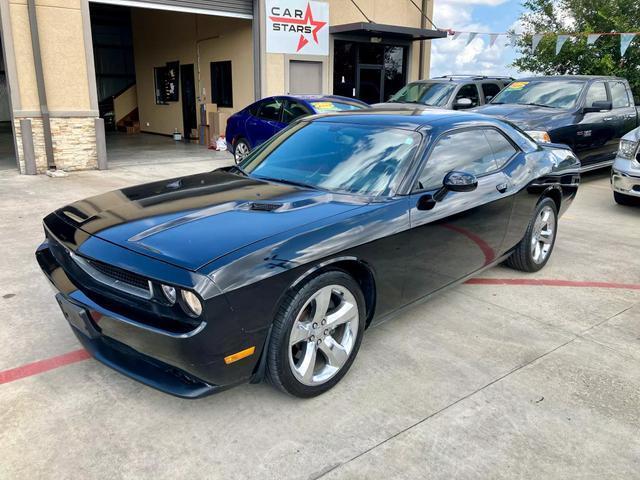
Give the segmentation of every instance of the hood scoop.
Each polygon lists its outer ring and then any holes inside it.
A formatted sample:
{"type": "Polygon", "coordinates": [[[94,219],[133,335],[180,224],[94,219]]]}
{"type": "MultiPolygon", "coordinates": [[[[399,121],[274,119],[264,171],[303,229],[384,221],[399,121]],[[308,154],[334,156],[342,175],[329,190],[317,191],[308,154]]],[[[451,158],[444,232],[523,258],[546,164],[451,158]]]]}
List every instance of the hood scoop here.
{"type": "Polygon", "coordinates": [[[251,202],[249,206],[249,210],[260,211],[265,211],[270,212],[280,208],[284,205],[280,203],[255,202],[251,202]]]}

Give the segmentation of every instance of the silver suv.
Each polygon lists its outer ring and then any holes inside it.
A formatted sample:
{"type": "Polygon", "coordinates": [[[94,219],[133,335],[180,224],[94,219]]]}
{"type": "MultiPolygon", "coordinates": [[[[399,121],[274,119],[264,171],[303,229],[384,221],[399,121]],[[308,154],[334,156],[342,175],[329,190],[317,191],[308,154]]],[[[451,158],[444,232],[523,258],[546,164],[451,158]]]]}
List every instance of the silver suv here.
{"type": "Polygon", "coordinates": [[[373,105],[377,107],[389,107],[410,104],[417,104],[446,109],[464,109],[476,107],[487,103],[503,88],[514,79],[507,77],[460,75],[449,75],[426,80],[421,80],[409,83],[395,94],[386,102],[373,105]]]}

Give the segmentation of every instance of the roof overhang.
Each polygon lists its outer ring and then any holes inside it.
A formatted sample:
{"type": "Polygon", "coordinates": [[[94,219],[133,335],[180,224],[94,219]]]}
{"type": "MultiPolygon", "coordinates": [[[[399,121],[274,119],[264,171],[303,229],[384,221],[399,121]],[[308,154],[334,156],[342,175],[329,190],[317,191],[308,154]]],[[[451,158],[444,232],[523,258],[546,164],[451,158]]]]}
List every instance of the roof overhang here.
{"type": "Polygon", "coordinates": [[[358,22],[347,24],[330,26],[330,34],[341,34],[353,36],[392,38],[413,41],[443,38],[447,37],[447,31],[418,28],[402,26],[381,24],[370,22],[358,22]]]}

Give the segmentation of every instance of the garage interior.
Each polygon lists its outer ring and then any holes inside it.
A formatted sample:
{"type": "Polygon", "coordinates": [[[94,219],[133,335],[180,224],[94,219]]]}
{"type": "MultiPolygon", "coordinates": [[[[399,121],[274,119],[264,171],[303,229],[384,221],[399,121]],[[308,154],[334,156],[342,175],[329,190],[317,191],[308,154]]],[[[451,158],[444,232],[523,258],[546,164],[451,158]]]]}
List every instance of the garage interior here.
{"type": "Polygon", "coordinates": [[[0,42],[0,170],[17,169],[17,161],[15,155],[13,134],[11,124],[11,117],[9,101],[9,94],[4,62],[2,45],[0,42]]]}
{"type": "Polygon", "coordinates": [[[90,3],[91,28],[99,109],[99,115],[105,122],[107,154],[110,165],[146,162],[163,163],[184,161],[185,156],[205,160],[220,154],[206,147],[223,133],[227,116],[254,101],[252,54],[253,42],[252,23],[247,14],[238,13],[239,18],[219,15],[219,11],[206,14],[172,11],[156,8],[142,8],[102,3],[90,3]]]}

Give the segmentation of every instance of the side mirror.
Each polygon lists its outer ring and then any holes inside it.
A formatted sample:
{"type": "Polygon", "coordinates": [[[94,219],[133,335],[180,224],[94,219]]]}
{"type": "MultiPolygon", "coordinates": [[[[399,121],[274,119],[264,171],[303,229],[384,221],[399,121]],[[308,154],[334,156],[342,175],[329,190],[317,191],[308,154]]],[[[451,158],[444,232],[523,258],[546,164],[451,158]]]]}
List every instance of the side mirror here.
{"type": "Polygon", "coordinates": [[[475,175],[469,173],[456,171],[451,171],[444,177],[443,186],[446,190],[456,192],[470,192],[475,190],[478,185],[478,181],[475,175]]]}
{"type": "Polygon", "coordinates": [[[468,98],[458,98],[460,99],[456,99],[454,104],[454,108],[459,109],[463,109],[470,108],[474,105],[473,104],[472,100],[468,98]]]}
{"type": "Polygon", "coordinates": [[[612,110],[612,102],[610,101],[594,101],[591,106],[583,108],[583,113],[597,112],[606,111],[612,110]]]}
{"type": "Polygon", "coordinates": [[[485,98],[485,102],[488,103],[494,98],[494,97],[490,95],[486,95],[485,98]]]}

